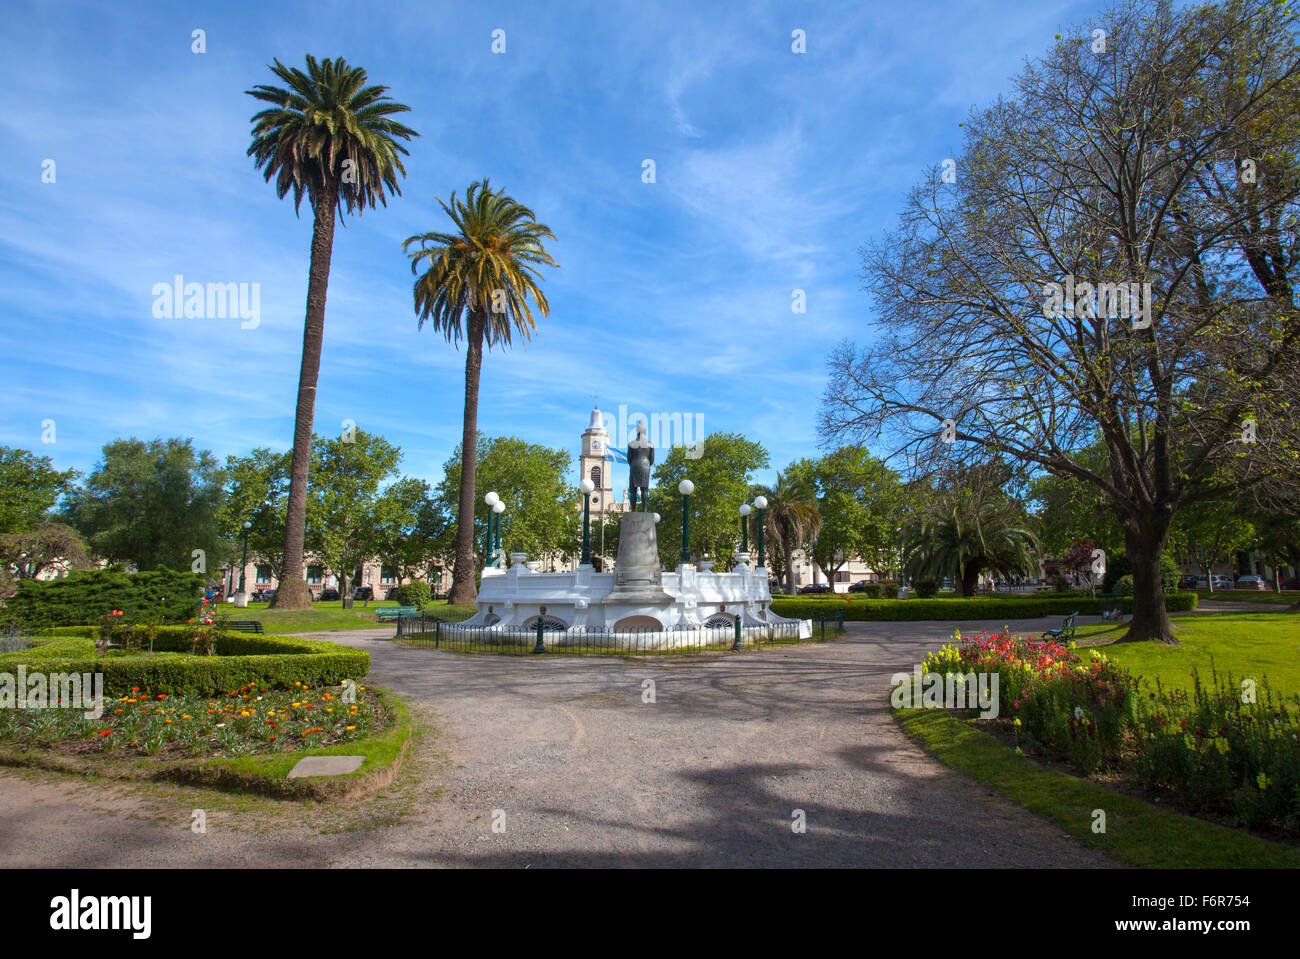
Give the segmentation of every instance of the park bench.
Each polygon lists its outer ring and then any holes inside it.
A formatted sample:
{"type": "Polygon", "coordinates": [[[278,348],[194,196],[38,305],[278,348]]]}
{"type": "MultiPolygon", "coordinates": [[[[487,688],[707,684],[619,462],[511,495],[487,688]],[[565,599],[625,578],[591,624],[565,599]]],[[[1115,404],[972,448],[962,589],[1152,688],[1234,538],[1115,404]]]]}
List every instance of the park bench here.
{"type": "Polygon", "coordinates": [[[395,607],[380,607],[375,610],[376,617],[381,620],[412,618],[420,615],[419,609],[414,606],[397,606],[395,607]]]}
{"type": "Polygon", "coordinates": [[[1073,641],[1075,632],[1075,622],[1078,615],[1077,611],[1065,618],[1061,626],[1045,631],[1040,637],[1045,640],[1058,640],[1073,641]]]}
{"type": "Polygon", "coordinates": [[[246,621],[229,621],[226,626],[227,630],[259,634],[264,634],[263,626],[261,622],[252,620],[246,621]]]}

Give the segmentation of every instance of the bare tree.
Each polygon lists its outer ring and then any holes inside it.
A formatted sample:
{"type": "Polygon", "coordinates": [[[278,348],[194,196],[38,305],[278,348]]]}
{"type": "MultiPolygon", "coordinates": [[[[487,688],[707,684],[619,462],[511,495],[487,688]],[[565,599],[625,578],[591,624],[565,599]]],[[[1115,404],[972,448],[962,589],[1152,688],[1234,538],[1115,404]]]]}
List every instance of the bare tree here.
{"type": "Polygon", "coordinates": [[[1292,292],[1300,251],[1297,236],[1300,59],[1292,10],[1267,0],[1231,2],[1175,11],[1164,3],[1126,3],[1061,39],[1047,58],[1029,65],[1015,81],[1015,95],[971,116],[964,150],[955,162],[936,164],[931,181],[911,190],[898,229],[864,250],[865,279],[877,305],[880,335],[867,347],[843,343],[833,352],[820,426],[827,440],[843,443],[887,436],[916,472],[940,458],[978,459],[1001,453],[1032,469],[1076,478],[1099,488],[1122,529],[1135,584],[1133,617],[1125,639],[1176,642],[1162,600],[1159,559],[1178,508],[1255,489],[1263,494],[1295,482],[1300,355],[1300,320],[1292,292]],[[1104,469],[1090,468],[1082,451],[1100,439],[1107,453],[1104,469]]]}

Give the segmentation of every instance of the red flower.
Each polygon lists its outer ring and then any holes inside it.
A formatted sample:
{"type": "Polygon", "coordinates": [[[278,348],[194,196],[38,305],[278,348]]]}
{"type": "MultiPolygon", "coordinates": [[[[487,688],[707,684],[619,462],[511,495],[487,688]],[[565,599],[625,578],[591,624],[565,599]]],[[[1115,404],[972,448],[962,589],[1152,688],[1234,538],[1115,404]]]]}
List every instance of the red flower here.
{"type": "Polygon", "coordinates": [[[112,734],[112,730],[103,730],[99,732],[99,736],[108,736],[112,734]]]}

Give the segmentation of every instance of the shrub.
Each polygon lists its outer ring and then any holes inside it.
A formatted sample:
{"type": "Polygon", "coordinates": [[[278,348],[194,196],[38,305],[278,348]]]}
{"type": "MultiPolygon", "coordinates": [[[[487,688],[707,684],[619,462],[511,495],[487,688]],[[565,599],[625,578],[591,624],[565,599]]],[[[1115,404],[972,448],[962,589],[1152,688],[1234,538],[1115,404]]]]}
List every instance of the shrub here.
{"type": "MultiPolygon", "coordinates": [[[[1043,596],[1007,596],[991,595],[965,598],[953,597],[916,598],[903,600],[853,598],[772,597],[771,610],[779,615],[794,618],[811,618],[816,611],[824,610],[827,602],[842,603],[845,621],[994,620],[1028,619],[1052,616],[1065,616],[1075,612],[1085,615],[1099,615],[1103,610],[1116,607],[1128,614],[1132,608],[1131,596],[1109,601],[1071,593],[1063,597],[1043,596]]],[[[1165,608],[1171,612],[1188,612],[1196,608],[1198,598],[1194,591],[1165,595],[1165,608]]]]}
{"type": "Polygon", "coordinates": [[[884,596],[889,599],[894,599],[898,597],[900,586],[899,582],[894,580],[883,580],[880,584],[881,590],[884,596]]]}
{"type": "MultiPolygon", "coordinates": [[[[1109,560],[1102,584],[1102,592],[1110,593],[1119,592],[1116,585],[1123,576],[1131,576],[1132,566],[1126,554],[1119,554],[1109,560]]],[[[1162,553],[1160,560],[1160,571],[1162,590],[1166,595],[1174,593],[1178,587],[1178,582],[1182,575],[1178,565],[1170,558],[1162,553]]]]}
{"type": "Polygon", "coordinates": [[[916,581],[913,585],[917,596],[921,598],[926,599],[934,597],[938,593],[939,583],[933,579],[922,579],[916,581]]]}
{"type": "Polygon", "coordinates": [[[11,623],[34,629],[96,622],[110,610],[120,610],[127,621],[154,618],[163,623],[183,622],[194,615],[202,585],[201,577],[194,573],[160,568],[155,570],[130,574],[112,569],[73,571],[66,577],[47,581],[23,580],[0,613],[0,623],[11,623]]]}
{"type": "Polygon", "coordinates": [[[861,589],[861,595],[867,598],[880,598],[882,594],[882,586],[878,583],[868,583],[861,589]]]}
{"type": "Polygon", "coordinates": [[[414,581],[397,587],[396,597],[398,604],[406,606],[413,606],[422,611],[432,600],[432,591],[430,585],[424,582],[414,581]]]}
{"type": "Polygon", "coordinates": [[[297,682],[313,687],[339,684],[345,679],[360,679],[369,671],[370,657],[366,652],[330,642],[222,631],[188,626],[165,626],[158,628],[153,653],[101,654],[97,650],[98,627],[75,627],[37,638],[35,648],[0,655],[0,672],[12,672],[19,664],[45,672],[103,673],[105,694],[123,695],[136,688],[169,694],[191,693],[218,694],[252,684],[283,689],[297,682]],[[214,655],[167,655],[192,651],[196,635],[211,639],[214,655]]]}
{"type": "Polygon", "coordinates": [[[1134,586],[1132,574],[1127,574],[1118,578],[1113,587],[1113,592],[1125,596],[1132,596],[1134,592],[1134,586]]]}

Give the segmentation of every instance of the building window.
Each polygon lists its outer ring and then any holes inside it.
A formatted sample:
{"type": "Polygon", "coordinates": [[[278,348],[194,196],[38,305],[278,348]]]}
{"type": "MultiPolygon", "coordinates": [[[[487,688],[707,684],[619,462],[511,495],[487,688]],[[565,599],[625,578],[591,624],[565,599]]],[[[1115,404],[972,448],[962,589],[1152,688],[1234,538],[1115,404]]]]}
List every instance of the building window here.
{"type": "Polygon", "coordinates": [[[380,584],[393,584],[396,580],[396,575],[394,569],[388,566],[382,566],[380,574],[380,584]]]}
{"type": "Polygon", "coordinates": [[[258,585],[269,585],[271,581],[271,568],[267,565],[259,564],[255,566],[255,580],[258,585]]]}
{"type": "Polygon", "coordinates": [[[835,574],[835,582],[850,582],[850,573],[847,571],[840,571],[835,574]]]}
{"type": "Polygon", "coordinates": [[[306,572],[306,580],[309,585],[320,585],[321,583],[323,570],[321,566],[308,566],[306,572]]]}
{"type": "Polygon", "coordinates": [[[596,488],[598,489],[602,488],[602,470],[600,466],[593,466],[590,471],[590,478],[596,488]]]}

